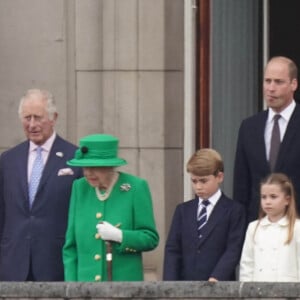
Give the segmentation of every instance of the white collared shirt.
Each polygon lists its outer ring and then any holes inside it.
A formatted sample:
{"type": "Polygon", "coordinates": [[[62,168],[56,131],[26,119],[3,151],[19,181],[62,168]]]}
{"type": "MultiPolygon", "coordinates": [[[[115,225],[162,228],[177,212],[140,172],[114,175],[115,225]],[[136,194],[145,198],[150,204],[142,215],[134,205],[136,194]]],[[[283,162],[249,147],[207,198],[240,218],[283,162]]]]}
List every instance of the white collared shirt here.
{"type": "MultiPolygon", "coordinates": [[[[296,105],[295,101],[293,100],[284,110],[280,112],[281,117],[278,121],[279,126],[280,130],[280,139],[282,142],[289,121],[294,110],[296,105]]],[[[271,138],[274,121],[274,116],[279,113],[277,113],[270,108],[269,107],[268,113],[268,117],[265,128],[265,135],[266,155],[268,161],[269,159],[269,154],[270,150],[271,138]]]]}
{"type": "MultiPolygon", "coordinates": [[[[37,154],[36,150],[38,146],[31,141],[29,143],[28,162],[28,166],[27,170],[28,182],[29,182],[33,165],[33,163],[35,159],[37,154]]],[[[47,141],[41,146],[42,148],[42,157],[44,165],[46,164],[50,151],[56,137],[56,132],[53,132],[53,133],[47,141]]]]}
{"type": "MultiPolygon", "coordinates": [[[[208,220],[214,208],[222,194],[220,188],[217,192],[207,199],[206,200],[209,200],[210,203],[207,207],[206,205],[207,213],[207,220],[208,220]]],[[[203,199],[199,197],[198,208],[197,212],[197,216],[198,216],[203,206],[202,201],[205,199],[203,199]]]]}

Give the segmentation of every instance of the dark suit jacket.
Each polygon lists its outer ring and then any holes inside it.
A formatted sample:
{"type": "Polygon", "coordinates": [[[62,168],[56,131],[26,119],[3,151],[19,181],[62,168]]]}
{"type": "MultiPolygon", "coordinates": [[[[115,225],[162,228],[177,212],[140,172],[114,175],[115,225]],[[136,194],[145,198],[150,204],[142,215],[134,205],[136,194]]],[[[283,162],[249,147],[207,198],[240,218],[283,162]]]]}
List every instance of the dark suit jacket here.
{"type": "Polygon", "coordinates": [[[24,281],[28,274],[29,266],[31,260],[33,275],[37,281],[60,281],[64,280],[62,257],[62,249],[64,242],[67,223],[70,194],[73,180],[82,176],[82,168],[72,168],[75,175],[58,176],[58,171],[63,168],[69,168],[65,162],[73,157],[77,147],[57,136],[54,142],[42,175],[41,181],[31,211],[29,207],[29,202],[27,176],[27,168],[29,141],[24,142],[3,153],[0,158],[0,281],[24,281]],[[58,153],[62,153],[63,157],[58,153]]]}
{"type": "MultiPolygon", "coordinates": [[[[237,145],[234,172],[234,193],[233,198],[246,206],[247,212],[247,218],[249,222],[258,218],[258,214],[260,201],[260,181],[271,172],[266,156],[266,152],[264,136],[265,127],[268,115],[268,109],[242,121],[240,126],[237,145]]],[[[283,139],[280,148],[274,172],[282,172],[289,176],[293,182],[296,192],[297,200],[297,206],[299,213],[300,203],[300,106],[297,104],[289,122],[283,139]]]]}
{"type": "Polygon", "coordinates": [[[199,239],[197,233],[197,222],[196,218],[198,203],[198,198],[179,204],[175,211],[167,240],[165,250],[163,277],[164,280],[208,280],[211,276],[219,280],[234,280],[235,269],[239,261],[244,238],[245,226],[245,214],[243,206],[222,194],[203,229],[203,237],[199,239]]]}

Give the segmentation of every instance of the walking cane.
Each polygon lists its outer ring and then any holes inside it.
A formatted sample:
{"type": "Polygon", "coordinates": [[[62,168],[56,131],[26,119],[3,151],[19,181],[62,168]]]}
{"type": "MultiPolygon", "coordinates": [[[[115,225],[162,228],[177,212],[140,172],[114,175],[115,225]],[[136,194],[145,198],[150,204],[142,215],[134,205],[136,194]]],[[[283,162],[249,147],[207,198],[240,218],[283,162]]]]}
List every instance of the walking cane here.
{"type": "MultiPolygon", "coordinates": [[[[111,241],[107,241],[105,242],[106,250],[106,256],[107,274],[107,281],[112,281],[113,277],[112,264],[113,260],[112,247],[112,243],[111,241]]],[[[117,227],[117,228],[121,226],[121,222],[114,226],[117,227]]]]}
{"type": "Polygon", "coordinates": [[[107,281],[112,281],[112,250],[112,243],[110,241],[106,241],[105,243],[106,247],[106,256],[107,272],[107,281]]]}

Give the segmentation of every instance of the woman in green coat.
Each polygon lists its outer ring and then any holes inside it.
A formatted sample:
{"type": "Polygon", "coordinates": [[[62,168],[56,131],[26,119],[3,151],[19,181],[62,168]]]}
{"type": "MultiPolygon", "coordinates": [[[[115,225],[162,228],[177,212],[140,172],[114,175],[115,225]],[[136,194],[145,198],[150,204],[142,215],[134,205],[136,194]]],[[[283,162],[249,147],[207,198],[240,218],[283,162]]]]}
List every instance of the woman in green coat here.
{"type": "Polygon", "coordinates": [[[117,157],[118,149],[118,139],[114,136],[103,134],[93,134],[80,139],[80,147],[76,152],[74,158],[67,163],[71,166],[83,166],[84,177],[73,182],[66,239],[63,251],[63,258],[66,281],[138,281],[143,280],[142,252],[152,250],[158,245],[159,239],[155,224],[151,196],[148,184],[144,179],[123,172],[119,172],[114,168],[126,164],[125,160],[117,157]],[[111,254],[106,251],[111,248],[111,254]]]}

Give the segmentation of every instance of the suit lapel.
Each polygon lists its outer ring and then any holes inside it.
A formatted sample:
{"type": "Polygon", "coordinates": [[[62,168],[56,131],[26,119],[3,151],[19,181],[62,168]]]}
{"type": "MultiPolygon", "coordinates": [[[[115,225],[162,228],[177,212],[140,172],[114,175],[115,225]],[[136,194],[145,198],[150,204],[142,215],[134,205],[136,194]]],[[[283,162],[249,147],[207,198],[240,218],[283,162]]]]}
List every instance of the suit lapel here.
{"type": "Polygon", "coordinates": [[[22,192],[25,196],[23,199],[27,199],[26,200],[29,204],[28,185],[28,171],[27,173],[28,167],[28,156],[29,146],[29,142],[24,142],[20,148],[19,154],[18,154],[16,158],[18,161],[18,165],[17,174],[19,175],[18,178],[20,178],[21,183],[20,186],[21,186],[22,192]]]}
{"type": "Polygon", "coordinates": [[[191,239],[191,241],[196,241],[198,240],[197,229],[197,213],[199,200],[197,196],[196,198],[192,200],[187,202],[183,207],[184,207],[184,211],[183,213],[185,225],[180,229],[184,231],[184,234],[188,234],[191,239]]]}
{"type": "Polygon", "coordinates": [[[188,223],[189,221],[189,225],[188,228],[191,228],[191,232],[188,233],[192,236],[192,240],[198,240],[197,225],[197,214],[199,201],[198,197],[196,197],[188,208],[187,216],[189,216],[188,223]]]}
{"type": "Polygon", "coordinates": [[[276,168],[280,168],[283,163],[284,163],[285,157],[288,152],[288,149],[292,148],[291,144],[294,140],[294,137],[300,127],[300,107],[297,103],[294,111],[289,122],[283,139],[279,150],[278,157],[276,165],[276,168]]]}
{"type": "Polygon", "coordinates": [[[257,161],[260,165],[261,169],[265,171],[265,173],[269,173],[270,171],[269,161],[268,161],[266,153],[265,136],[265,129],[268,116],[268,110],[263,111],[256,116],[258,117],[253,118],[251,125],[248,129],[250,131],[247,137],[249,152],[254,153],[257,161]]]}
{"type": "Polygon", "coordinates": [[[255,127],[253,134],[257,136],[257,143],[254,142],[252,146],[256,148],[254,154],[256,151],[258,157],[264,158],[262,162],[263,163],[264,163],[266,168],[269,169],[269,165],[266,154],[265,137],[265,128],[267,120],[268,114],[268,110],[265,110],[260,114],[255,127]]]}
{"type": "Polygon", "coordinates": [[[226,207],[223,194],[222,195],[218,201],[211,214],[206,224],[203,228],[202,233],[202,237],[203,238],[199,239],[198,246],[201,246],[204,241],[205,241],[210,234],[214,228],[218,223],[224,216],[225,213],[226,215],[226,207]]]}
{"type": "MultiPolygon", "coordinates": [[[[57,168],[57,166],[61,164],[62,159],[66,160],[63,156],[63,149],[61,146],[60,139],[57,135],[52,146],[45,166],[43,172],[40,183],[38,188],[37,195],[42,190],[48,179],[52,174],[56,172],[57,168]],[[60,151],[61,155],[57,155],[60,151]]],[[[39,197],[37,197],[38,201],[39,197]]]]}

